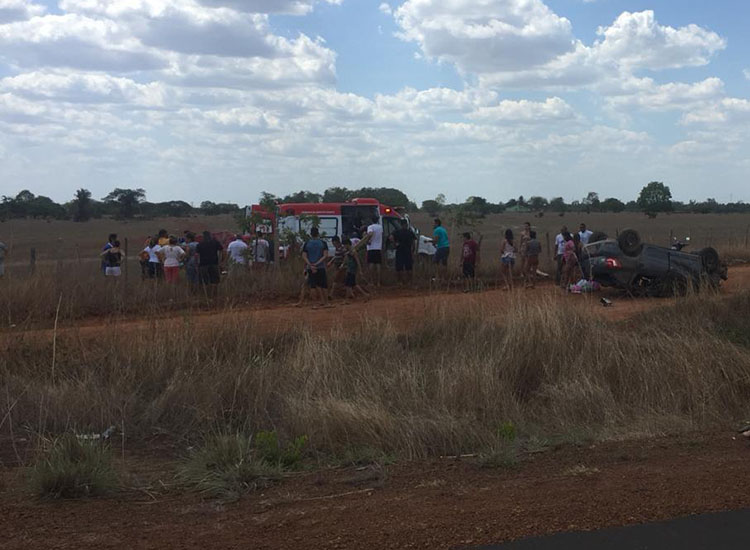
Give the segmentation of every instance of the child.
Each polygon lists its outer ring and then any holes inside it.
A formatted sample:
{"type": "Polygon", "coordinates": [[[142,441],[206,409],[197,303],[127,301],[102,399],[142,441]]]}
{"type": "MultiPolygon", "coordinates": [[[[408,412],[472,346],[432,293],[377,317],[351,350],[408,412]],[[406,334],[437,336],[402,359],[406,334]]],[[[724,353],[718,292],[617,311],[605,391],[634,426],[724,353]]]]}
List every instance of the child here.
{"type": "Polygon", "coordinates": [[[359,256],[356,252],[352,251],[352,245],[351,240],[345,239],[342,244],[346,251],[344,263],[340,269],[346,271],[346,276],[344,284],[346,291],[346,299],[345,304],[348,304],[350,299],[355,299],[355,291],[359,292],[365,297],[365,301],[369,301],[370,294],[357,284],[356,277],[358,271],[361,270],[361,264],[359,256]]]}
{"type": "Polygon", "coordinates": [[[541,253],[541,245],[537,239],[537,232],[532,230],[529,233],[529,239],[526,244],[525,255],[525,280],[526,287],[535,288],[536,275],[539,264],[539,256],[541,253]]]}

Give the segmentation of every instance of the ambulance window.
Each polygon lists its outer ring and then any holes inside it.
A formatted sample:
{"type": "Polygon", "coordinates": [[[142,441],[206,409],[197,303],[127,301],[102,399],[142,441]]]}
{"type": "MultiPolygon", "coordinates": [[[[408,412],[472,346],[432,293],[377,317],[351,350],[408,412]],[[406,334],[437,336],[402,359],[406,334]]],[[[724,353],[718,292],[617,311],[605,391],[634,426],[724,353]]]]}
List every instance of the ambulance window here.
{"type": "MultiPolygon", "coordinates": [[[[321,238],[329,239],[338,234],[338,221],[337,217],[318,217],[319,224],[318,226],[321,238]]],[[[312,227],[312,225],[309,220],[300,221],[300,229],[308,233],[312,227]]]]}

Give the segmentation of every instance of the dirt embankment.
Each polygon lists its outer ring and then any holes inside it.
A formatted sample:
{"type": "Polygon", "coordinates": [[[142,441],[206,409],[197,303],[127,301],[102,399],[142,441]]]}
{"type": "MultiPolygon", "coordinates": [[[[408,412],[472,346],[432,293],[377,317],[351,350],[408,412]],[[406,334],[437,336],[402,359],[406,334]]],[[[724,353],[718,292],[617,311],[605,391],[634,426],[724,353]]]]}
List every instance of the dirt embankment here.
{"type": "Polygon", "coordinates": [[[171,481],[170,474],[153,470],[153,462],[131,457],[126,462],[133,473],[131,488],[116,498],[69,502],[39,502],[24,494],[17,470],[4,473],[5,491],[0,493],[0,515],[3,527],[3,548],[158,548],[353,549],[460,548],[549,533],[655,521],[689,514],[750,507],[750,449],[747,442],[734,439],[730,433],[705,436],[679,437],[639,442],[613,442],[589,446],[569,446],[527,456],[518,468],[485,469],[474,459],[449,458],[366,469],[349,468],[295,476],[266,491],[250,495],[235,503],[222,503],[166,490],[171,481]]]}

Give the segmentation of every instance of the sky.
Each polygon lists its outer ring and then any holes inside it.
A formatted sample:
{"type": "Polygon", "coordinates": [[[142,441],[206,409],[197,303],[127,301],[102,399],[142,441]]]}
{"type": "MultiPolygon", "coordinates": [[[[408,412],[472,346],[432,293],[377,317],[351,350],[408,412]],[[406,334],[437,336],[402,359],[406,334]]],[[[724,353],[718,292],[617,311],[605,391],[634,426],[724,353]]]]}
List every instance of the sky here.
{"type": "Polygon", "coordinates": [[[0,195],[14,195],[23,188],[65,202],[82,186],[99,199],[115,187],[144,188],[148,199],[253,203],[264,190],[280,196],[301,189],[320,192],[329,187],[398,187],[417,203],[443,193],[451,203],[479,195],[493,202],[536,195],[579,200],[591,191],[631,201],[649,181],[664,181],[678,200],[750,201],[750,33],[750,1],[733,0],[371,0],[0,0],[0,195]]]}

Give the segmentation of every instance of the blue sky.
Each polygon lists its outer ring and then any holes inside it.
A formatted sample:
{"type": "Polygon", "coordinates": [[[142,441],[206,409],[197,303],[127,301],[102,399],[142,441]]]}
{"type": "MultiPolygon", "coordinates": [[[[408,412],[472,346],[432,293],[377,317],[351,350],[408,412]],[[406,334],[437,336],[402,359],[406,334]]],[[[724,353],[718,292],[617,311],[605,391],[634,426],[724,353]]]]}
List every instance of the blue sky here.
{"type": "Polygon", "coordinates": [[[665,181],[678,199],[750,200],[746,174],[750,165],[750,38],[746,32],[750,3],[738,1],[593,0],[277,0],[71,0],[51,1],[0,0],[0,194],[12,195],[24,188],[65,201],[81,186],[102,197],[115,186],[144,187],[150,200],[215,200],[250,203],[264,190],[281,195],[301,188],[320,191],[332,185],[400,187],[417,203],[443,192],[452,201],[478,194],[496,202],[522,194],[579,199],[590,191],[631,200],[649,180],[665,181]]]}

